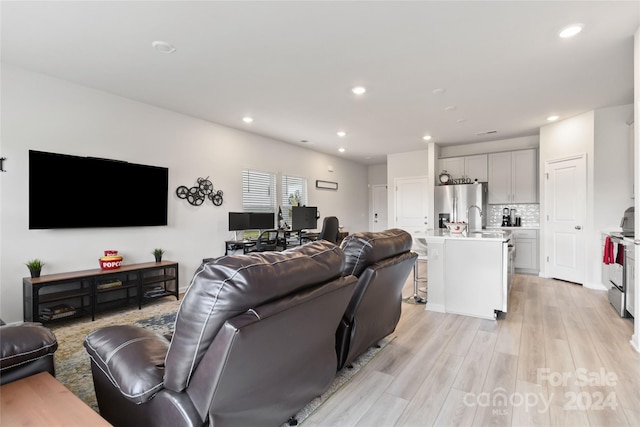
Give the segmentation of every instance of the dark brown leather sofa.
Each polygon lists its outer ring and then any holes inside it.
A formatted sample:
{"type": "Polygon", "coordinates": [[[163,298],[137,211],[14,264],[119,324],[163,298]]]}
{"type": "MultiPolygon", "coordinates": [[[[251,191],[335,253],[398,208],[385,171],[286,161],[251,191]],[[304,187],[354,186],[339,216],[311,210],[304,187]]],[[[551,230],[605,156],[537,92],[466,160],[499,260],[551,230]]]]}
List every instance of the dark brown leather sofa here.
{"type": "Polygon", "coordinates": [[[410,251],[412,244],[412,238],[410,234],[400,229],[391,229],[380,232],[364,232],[351,234],[344,239],[341,245],[345,255],[344,275],[354,275],[358,277],[356,289],[341,322],[336,335],[336,349],[338,356],[338,369],[349,364],[370,347],[394,331],[401,315],[402,289],[417,257],[416,253],[410,251]]]}
{"type": "Polygon", "coordinates": [[[354,291],[356,277],[341,275],[344,259],[342,249],[328,242],[318,241],[283,252],[268,252],[224,257],[202,264],[195,274],[178,311],[172,340],[135,326],[113,326],[94,331],[86,337],[85,346],[90,356],[95,389],[101,415],[116,426],[278,426],[293,416],[312,399],[326,391],[336,374],[335,332],[354,291]]]}
{"type": "Polygon", "coordinates": [[[8,383],[41,372],[48,372],[55,377],[54,354],[58,347],[57,339],[51,331],[39,323],[31,322],[18,323],[0,326],[0,385],[8,383]]]}

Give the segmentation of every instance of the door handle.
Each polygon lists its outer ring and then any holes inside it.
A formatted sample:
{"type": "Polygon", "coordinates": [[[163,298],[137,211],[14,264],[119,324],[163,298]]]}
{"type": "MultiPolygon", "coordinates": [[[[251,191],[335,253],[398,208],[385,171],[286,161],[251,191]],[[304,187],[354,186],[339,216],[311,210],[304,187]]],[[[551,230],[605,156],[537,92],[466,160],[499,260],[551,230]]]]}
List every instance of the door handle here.
{"type": "Polygon", "coordinates": [[[581,230],[582,228],[582,227],[578,225],[576,226],[575,227],[576,230],[581,230]]]}

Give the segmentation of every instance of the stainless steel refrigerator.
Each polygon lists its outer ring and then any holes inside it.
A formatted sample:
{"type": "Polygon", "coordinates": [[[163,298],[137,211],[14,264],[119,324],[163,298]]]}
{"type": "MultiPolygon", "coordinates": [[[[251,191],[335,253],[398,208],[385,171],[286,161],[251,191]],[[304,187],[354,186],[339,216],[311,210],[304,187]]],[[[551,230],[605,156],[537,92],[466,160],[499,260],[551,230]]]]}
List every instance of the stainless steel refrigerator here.
{"type": "Polygon", "coordinates": [[[488,186],[486,182],[478,182],[471,184],[460,184],[435,186],[434,209],[439,221],[439,228],[445,228],[444,222],[467,222],[469,231],[480,230],[486,226],[488,191],[488,186]]]}

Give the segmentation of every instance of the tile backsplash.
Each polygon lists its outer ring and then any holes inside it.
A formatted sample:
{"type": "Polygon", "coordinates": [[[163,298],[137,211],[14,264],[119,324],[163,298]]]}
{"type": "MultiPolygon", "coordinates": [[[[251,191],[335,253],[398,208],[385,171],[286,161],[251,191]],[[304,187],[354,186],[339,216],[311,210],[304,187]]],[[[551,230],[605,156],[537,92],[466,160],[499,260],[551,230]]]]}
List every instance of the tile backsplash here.
{"type": "Polygon", "coordinates": [[[521,216],[521,226],[526,227],[535,227],[539,226],[540,220],[539,204],[498,204],[494,205],[488,205],[487,227],[499,227],[502,223],[502,212],[503,208],[516,209],[516,214],[521,216]]]}

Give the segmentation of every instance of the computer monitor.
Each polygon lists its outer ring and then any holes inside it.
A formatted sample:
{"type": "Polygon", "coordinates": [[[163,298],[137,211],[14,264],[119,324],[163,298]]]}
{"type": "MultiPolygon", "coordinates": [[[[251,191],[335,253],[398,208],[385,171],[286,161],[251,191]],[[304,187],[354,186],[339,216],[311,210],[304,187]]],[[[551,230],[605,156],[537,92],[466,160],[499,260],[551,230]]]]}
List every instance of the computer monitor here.
{"type": "Polygon", "coordinates": [[[255,229],[262,230],[273,229],[275,222],[275,214],[271,213],[251,212],[249,215],[249,229],[255,229]]]}
{"type": "Polygon", "coordinates": [[[292,229],[295,231],[306,229],[317,229],[317,207],[297,206],[292,206],[292,229]]]}
{"type": "Polygon", "coordinates": [[[245,230],[250,228],[249,223],[249,213],[241,212],[229,212],[229,231],[238,231],[245,230]]]}

